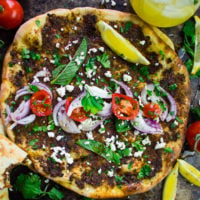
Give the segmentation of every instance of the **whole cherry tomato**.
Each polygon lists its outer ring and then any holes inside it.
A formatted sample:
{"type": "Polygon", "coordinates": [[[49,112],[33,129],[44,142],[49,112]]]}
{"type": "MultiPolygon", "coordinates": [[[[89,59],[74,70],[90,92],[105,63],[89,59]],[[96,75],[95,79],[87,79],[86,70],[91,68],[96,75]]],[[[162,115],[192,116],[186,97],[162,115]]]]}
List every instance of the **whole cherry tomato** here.
{"type": "Polygon", "coordinates": [[[18,1],[14,0],[0,0],[0,27],[4,28],[5,29],[11,29],[15,28],[20,25],[23,19],[24,15],[23,9],[21,5],[20,5],[18,1]]]}
{"type": "Polygon", "coordinates": [[[189,127],[186,134],[187,140],[188,143],[192,150],[194,150],[200,153],[200,121],[195,121],[197,122],[192,123],[189,127]]]}

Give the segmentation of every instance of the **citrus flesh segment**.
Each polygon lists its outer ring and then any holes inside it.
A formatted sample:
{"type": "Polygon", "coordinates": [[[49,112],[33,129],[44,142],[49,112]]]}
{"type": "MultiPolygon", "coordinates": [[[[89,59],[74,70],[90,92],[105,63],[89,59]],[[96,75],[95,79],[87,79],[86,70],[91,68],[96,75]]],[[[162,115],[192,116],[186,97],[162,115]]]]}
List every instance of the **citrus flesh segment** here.
{"type": "Polygon", "coordinates": [[[172,170],[168,176],[165,181],[163,192],[163,196],[162,200],[175,200],[176,195],[177,185],[178,169],[179,166],[178,161],[175,166],[172,170]]]}
{"type": "Polygon", "coordinates": [[[200,171],[196,168],[185,161],[180,159],[178,160],[179,166],[179,171],[183,177],[191,183],[199,187],[200,187],[200,171]]]}
{"type": "Polygon", "coordinates": [[[130,0],[131,4],[138,16],[142,18],[142,19],[150,24],[161,27],[170,27],[175,26],[182,23],[191,17],[195,12],[199,6],[200,2],[194,2],[194,0],[130,0]]]}
{"type": "Polygon", "coordinates": [[[193,68],[191,74],[195,75],[200,69],[200,18],[197,16],[193,17],[195,18],[195,46],[194,57],[194,61],[193,68]]]}
{"type": "Polygon", "coordinates": [[[145,65],[149,65],[150,63],[142,54],[138,49],[125,38],[115,30],[108,24],[103,21],[99,21],[96,25],[100,33],[103,40],[116,54],[120,56],[124,59],[130,62],[135,63],[143,64],[145,65]]]}

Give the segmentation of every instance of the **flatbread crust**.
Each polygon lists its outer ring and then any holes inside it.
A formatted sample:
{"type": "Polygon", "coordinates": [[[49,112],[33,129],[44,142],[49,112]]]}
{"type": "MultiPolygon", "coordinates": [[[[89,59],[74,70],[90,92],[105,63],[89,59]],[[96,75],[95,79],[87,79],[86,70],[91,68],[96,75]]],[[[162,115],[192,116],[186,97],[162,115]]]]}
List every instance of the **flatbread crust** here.
{"type": "MultiPolygon", "coordinates": [[[[174,152],[171,156],[169,162],[166,162],[163,154],[162,170],[152,178],[147,178],[138,183],[132,183],[128,185],[124,185],[122,184],[120,188],[116,186],[112,187],[106,184],[102,184],[101,186],[95,187],[85,183],[84,189],[80,189],[74,182],[69,180],[71,173],[70,171],[64,173],[63,177],[56,177],[54,178],[45,173],[43,169],[41,168],[40,163],[33,159],[34,155],[30,153],[35,169],[44,176],[55,181],[65,187],[85,196],[92,198],[118,198],[133,194],[145,192],[145,191],[149,190],[162,180],[163,180],[170,171],[176,160],[179,156],[184,141],[184,137],[189,109],[190,101],[190,84],[187,70],[174,51],[161,40],[162,36],[159,35],[159,31],[154,30],[148,25],[139,19],[137,16],[112,10],[102,10],[93,8],[84,8],[77,8],[72,10],[62,9],[53,10],[43,15],[38,16],[28,21],[20,27],[14,39],[13,43],[9,49],[4,59],[1,91],[0,101],[1,111],[5,111],[5,102],[11,94],[14,94],[18,88],[10,81],[17,72],[21,70],[21,65],[15,65],[15,68],[9,68],[8,64],[11,59],[10,53],[13,48],[32,47],[40,48],[42,44],[41,30],[45,23],[48,14],[53,14],[60,16],[74,15],[74,16],[90,14],[96,15],[97,20],[114,21],[130,21],[140,26],[145,36],[149,36],[152,44],[150,48],[158,54],[161,49],[164,52],[166,57],[170,57],[173,63],[169,65],[163,62],[163,68],[158,71],[154,79],[158,81],[164,77],[163,72],[167,69],[173,68],[174,73],[179,73],[183,75],[185,80],[179,90],[183,97],[183,103],[178,103],[178,112],[180,117],[183,122],[177,129],[180,134],[180,139],[176,141],[171,141],[166,145],[173,148],[174,152]],[[35,24],[35,20],[40,20],[40,28],[35,24]]],[[[5,124],[5,117],[2,112],[2,116],[7,133],[11,140],[15,141],[15,135],[5,124]]],[[[79,169],[76,170],[76,176],[80,175],[79,169]]],[[[24,85],[27,85],[26,81],[24,78],[24,85]]]]}

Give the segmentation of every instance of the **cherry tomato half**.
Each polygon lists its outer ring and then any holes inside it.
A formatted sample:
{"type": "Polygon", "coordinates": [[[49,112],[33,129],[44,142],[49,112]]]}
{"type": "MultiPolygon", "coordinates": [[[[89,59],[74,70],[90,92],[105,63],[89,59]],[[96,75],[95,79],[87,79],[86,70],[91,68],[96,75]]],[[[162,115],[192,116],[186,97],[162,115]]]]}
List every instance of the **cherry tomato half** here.
{"type": "Polygon", "coordinates": [[[23,9],[21,5],[20,5],[18,1],[14,0],[1,0],[0,3],[0,27],[2,27],[6,29],[11,29],[15,28],[20,25],[23,19],[24,15],[23,9]]]}
{"type": "Polygon", "coordinates": [[[30,106],[33,113],[37,116],[49,116],[52,112],[52,102],[50,94],[46,91],[44,90],[40,90],[36,92],[32,95],[32,96],[30,100],[30,106]]]}
{"type": "Polygon", "coordinates": [[[160,106],[157,104],[147,103],[149,104],[145,104],[143,108],[143,115],[148,118],[154,119],[160,115],[161,111],[160,106]]]}
{"type": "MultiPolygon", "coordinates": [[[[79,107],[73,110],[71,115],[70,118],[78,122],[81,122],[86,120],[87,118],[88,120],[87,112],[85,111],[83,107],[79,107]]],[[[65,106],[66,112],[67,112],[72,100],[74,99],[72,97],[68,97],[66,100],[65,106]]]]}
{"type": "Polygon", "coordinates": [[[132,98],[128,96],[116,93],[115,93],[113,94],[112,95],[112,109],[115,116],[120,119],[125,120],[131,120],[135,118],[138,114],[139,110],[139,103],[135,100],[132,98]]]}
{"type": "Polygon", "coordinates": [[[200,121],[198,121],[193,123],[189,126],[189,127],[186,134],[187,141],[192,150],[194,150],[200,153],[200,121]]]}

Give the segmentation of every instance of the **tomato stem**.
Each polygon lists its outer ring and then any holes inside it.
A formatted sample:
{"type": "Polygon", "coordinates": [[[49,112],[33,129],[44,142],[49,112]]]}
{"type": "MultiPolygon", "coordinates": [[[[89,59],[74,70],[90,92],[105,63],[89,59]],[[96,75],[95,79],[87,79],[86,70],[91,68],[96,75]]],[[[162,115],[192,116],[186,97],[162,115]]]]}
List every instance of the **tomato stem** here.
{"type": "Polygon", "coordinates": [[[200,141],[200,133],[196,135],[195,140],[194,150],[198,153],[200,153],[200,150],[199,152],[197,148],[200,141]]]}
{"type": "Polygon", "coordinates": [[[1,13],[4,12],[4,8],[1,4],[0,6],[0,11],[1,13]]]}

